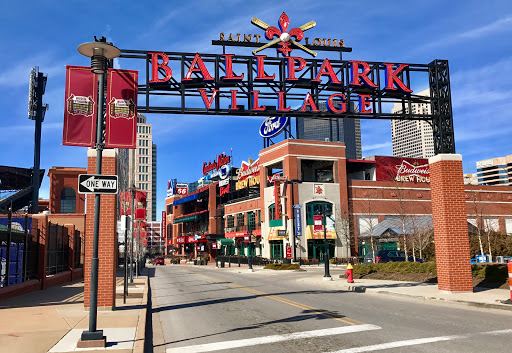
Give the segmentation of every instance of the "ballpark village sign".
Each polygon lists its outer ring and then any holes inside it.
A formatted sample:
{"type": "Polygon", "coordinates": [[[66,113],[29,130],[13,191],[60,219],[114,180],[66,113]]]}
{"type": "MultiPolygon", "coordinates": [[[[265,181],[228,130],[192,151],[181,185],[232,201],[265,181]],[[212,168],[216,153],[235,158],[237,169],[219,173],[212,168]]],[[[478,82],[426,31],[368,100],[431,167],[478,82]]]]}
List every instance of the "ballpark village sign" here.
{"type": "Polygon", "coordinates": [[[121,50],[121,58],[144,59],[146,69],[145,82],[138,86],[138,113],[194,114],[244,116],[281,117],[340,118],[354,117],[371,119],[425,120],[430,122],[433,128],[435,153],[455,153],[448,60],[435,60],[428,64],[417,64],[390,62],[375,62],[359,60],[342,60],[342,53],[352,51],[337,40],[338,45],[334,46],[326,40],[315,41],[315,45],[301,44],[305,32],[317,24],[313,21],[292,29],[288,16],[284,12],[279,19],[279,28],[271,26],[256,18],[252,19],[253,24],[265,30],[264,37],[270,41],[265,44],[261,42],[235,40],[232,35],[226,40],[212,41],[212,45],[222,45],[224,54],[210,54],[131,50],[121,50]],[[319,59],[296,56],[295,52],[303,52],[313,57],[317,56],[316,51],[338,51],[341,59],[319,59]],[[226,46],[256,47],[252,56],[225,54],[226,46]],[[419,78],[418,85],[429,85],[430,97],[415,95],[412,88],[413,79],[419,78]],[[431,114],[412,113],[412,103],[425,103],[431,105],[431,114]],[[401,104],[403,113],[398,115],[389,113],[393,103],[401,104]],[[270,48],[276,48],[278,56],[268,56],[261,53],[270,48]],[[324,103],[327,110],[319,109],[324,103]],[[169,105],[161,106],[167,100],[169,105]]]}

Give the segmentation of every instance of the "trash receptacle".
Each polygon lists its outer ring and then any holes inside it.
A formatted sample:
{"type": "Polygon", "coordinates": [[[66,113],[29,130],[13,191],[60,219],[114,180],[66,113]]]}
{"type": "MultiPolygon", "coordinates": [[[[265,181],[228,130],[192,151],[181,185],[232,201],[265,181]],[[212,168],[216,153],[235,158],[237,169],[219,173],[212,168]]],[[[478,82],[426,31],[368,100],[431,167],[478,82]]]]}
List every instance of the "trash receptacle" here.
{"type": "Polygon", "coordinates": [[[197,265],[198,263],[196,258],[195,260],[193,260],[194,265],[197,265]]]}

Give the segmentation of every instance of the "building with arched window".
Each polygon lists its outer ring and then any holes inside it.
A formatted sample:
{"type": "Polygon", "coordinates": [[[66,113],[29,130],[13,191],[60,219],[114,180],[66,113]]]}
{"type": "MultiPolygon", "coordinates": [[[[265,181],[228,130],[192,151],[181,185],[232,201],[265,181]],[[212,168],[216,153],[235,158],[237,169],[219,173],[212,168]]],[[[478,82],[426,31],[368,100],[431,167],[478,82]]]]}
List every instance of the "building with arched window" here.
{"type": "Polygon", "coordinates": [[[50,213],[75,214],[73,213],[84,214],[85,212],[85,194],[78,194],[78,176],[81,174],[87,174],[87,170],[84,168],[52,167],[48,172],[48,176],[50,179],[50,199],[49,209],[50,213]]]}

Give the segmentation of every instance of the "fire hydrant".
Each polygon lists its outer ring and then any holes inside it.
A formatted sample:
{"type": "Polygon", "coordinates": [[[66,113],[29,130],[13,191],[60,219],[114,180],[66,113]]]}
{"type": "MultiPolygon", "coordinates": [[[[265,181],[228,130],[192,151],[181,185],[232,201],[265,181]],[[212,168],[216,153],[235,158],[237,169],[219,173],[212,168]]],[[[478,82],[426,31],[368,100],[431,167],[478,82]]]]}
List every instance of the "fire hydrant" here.
{"type": "Polygon", "coordinates": [[[354,283],[353,276],[353,266],[349,263],[347,266],[347,272],[346,270],[347,279],[347,283],[354,283]]]}

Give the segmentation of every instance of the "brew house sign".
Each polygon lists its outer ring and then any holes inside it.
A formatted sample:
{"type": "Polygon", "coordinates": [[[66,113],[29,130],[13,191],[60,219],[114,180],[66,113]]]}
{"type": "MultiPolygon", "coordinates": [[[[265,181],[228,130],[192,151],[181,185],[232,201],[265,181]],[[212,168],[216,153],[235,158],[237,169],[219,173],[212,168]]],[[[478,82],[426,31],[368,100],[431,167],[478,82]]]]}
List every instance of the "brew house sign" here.
{"type": "Polygon", "coordinates": [[[262,34],[220,36],[220,40],[212,40],[212,45],[223,46],[222,54],[209,54],[121,49],[121,58],[145,60],[145,82],[139,83],[137,111],[141,113],[250,116],[274,117],[273,121],[267,121],[260,133],[267,138],[286,124],[279,117],[313,117],[340,118],[356,116],[369,119],[408,119],[432,121],[434,126],[434,147],[437,152],[454,153],[454,144],[448,66],[447,60],[435,60],[428,64],[365,61],[357,58],[344,61],[342,54],[353,51],[338,36],[313,34],[306,38],[303,32],[312,30],[317,24],[313,21],[302,24],[282,13],[277,20],[277,26],[270,25],[256,18],[251,21],[262,34]],[[412,102],[432,105],[432,113],[411,112],[395,115],[390,112],[390,104],[401,103],[404,113],[412,102]],[[429,83],[431,95],[427,97],[415,95],[411,87],[412,79],[429,83]],[[251,47],[250,55],[229,53],[229,47],[251,47]],[[318,52],[331,52],[324,58],[318,58],[318,52]]]}

